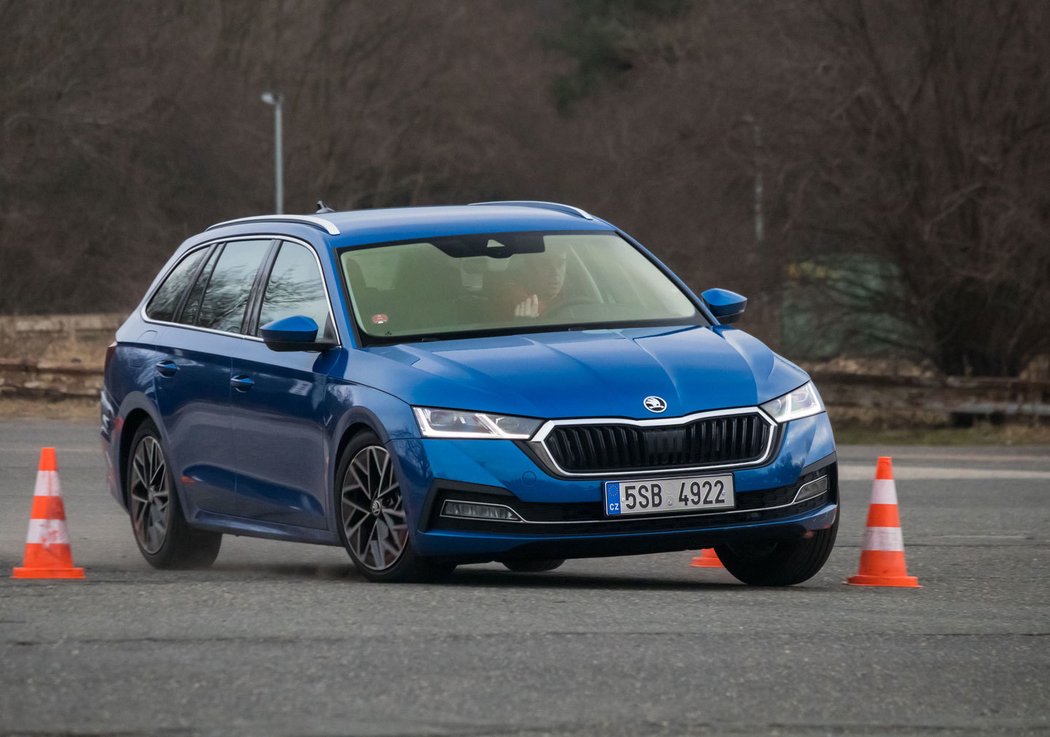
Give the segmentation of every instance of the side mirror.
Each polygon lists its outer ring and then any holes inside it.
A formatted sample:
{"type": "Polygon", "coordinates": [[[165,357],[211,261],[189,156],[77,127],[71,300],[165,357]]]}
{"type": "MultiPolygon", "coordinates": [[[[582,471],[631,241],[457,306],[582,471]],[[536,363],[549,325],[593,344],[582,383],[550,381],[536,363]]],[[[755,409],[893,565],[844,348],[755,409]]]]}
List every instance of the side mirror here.
{"type": "Polygon", "coordinates": [[[725,324],[735,322],[744,313],[747,303],[747,298],[732,291],[715,288],[704,290],[701,295],[704,302],[720,323],[725,324]]]}
{"type": "Polygon", "coordinates": [[[260,328],[260,335],[267,346],[271,350],[280,352],[303,351],[324,351],[332,347],[334,343],[327,341],[317,341],[318,326],[312,318],[300,315],[296,315],[274,321],[260,328]]]}

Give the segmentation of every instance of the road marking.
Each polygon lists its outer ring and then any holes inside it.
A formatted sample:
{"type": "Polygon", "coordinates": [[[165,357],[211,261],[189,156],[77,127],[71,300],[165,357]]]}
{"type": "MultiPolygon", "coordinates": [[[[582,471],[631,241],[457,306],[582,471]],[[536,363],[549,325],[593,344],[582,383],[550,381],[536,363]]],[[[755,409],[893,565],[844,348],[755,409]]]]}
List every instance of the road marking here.
{"type": "Polygon", "coordinates": [[[1050,453],[1039,453],[1006,455],[930,452],[908,450],[891,454],[895,460],[914,460],[919,459],[933,461],[978,462],[1001,463],[1028,462],[1037,462],[1046,463],[1050,462],[1050,453]]]}
{"type": "MultiPolygon", "coordinates": [[[[56,446],[56,452],[60,455],[64,453],[76,453],[80,454],[97,453],[101,452],[100,446],[92,447],[68,447],[56,446]]],[[[16,453],[39,453],[41,446],[0,446],[0,452],[7,453],[7,452],[16,453]]]]}
{"type": "Polygon", "coordinates": [[[969,539],[992,540],[1023,540],[1034,539],[1032,536],[1024,533],[1019,533],[1015,534],[942,534],[926,535],[926,539],[969,539]]]}
{"type": "MultiPolygon", "coordinates": [[[[1009,469],[943,467],[937,466],[914,466],[895,463],[894,474],[896,480],[1050,480],[1050,471],[1036,471],[1009,469]]],[[[859,464],[847,463],[839,465],[839,480],[851,481],[874,480],[875,464],[859,464]]]]}

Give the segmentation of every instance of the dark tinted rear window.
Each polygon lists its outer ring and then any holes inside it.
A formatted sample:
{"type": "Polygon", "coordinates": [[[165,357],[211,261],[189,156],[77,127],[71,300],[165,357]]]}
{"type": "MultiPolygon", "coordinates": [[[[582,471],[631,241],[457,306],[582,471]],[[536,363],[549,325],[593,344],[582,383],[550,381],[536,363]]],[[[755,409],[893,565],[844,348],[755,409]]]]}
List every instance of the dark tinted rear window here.
{"type": "Polygon", "coordinates": [[[247,304],[256,275],[273,242],[268,239],[256,241],[234,241],[225,245],[212,273],[199,309],[197,324],[202,327],[227,332],[240,332],[247,304]]]}
{"type": "Polygon", "coordinates": [[[146,313],[149,318],[161,321],[172,321],[183,294],[190,285],[201,261],[208,249],[202,248],[186,256],[172,271],[154,295],[147,306],[146,313]]]}
{"type": "Polygon", "coordinates": [[[196,324],[200,306],[204,291],[208,284],[221,248],[216,247],[212,252],[206,263],[201,268],[195,283],[189,292],[181,312],[178,316],[178,322],[188,325],[196,324]]]}

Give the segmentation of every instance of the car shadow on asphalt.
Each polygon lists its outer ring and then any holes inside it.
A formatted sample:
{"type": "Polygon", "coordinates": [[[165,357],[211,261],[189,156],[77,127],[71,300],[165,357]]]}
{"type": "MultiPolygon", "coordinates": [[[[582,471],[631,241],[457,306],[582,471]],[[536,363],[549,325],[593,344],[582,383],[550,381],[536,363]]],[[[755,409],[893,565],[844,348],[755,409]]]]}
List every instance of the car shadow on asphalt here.
{"type": "MultiPolygon", "coordinates": [[[[741,584],[719,580],[704,579],[698,572],[696,579],[660,578],[612,574],[552,572],[546,573],[525,573],[461,566],[448,577],[429,584],[443,587],[577,589],[607,590],[612,589],[648,591],[686,591],[701,588],[708,590],[742,590],[746,588],[741,584]]],[[[339,580],[357,583],[367,583],[366,579],[352,566],[342,566],[299,564],[279,564],[217,563],[212,569],[194,574],[204,580],[234,580],[299,579],[339,580]]]]}
{"type": "Polygon", "coordinates": [[[599,574],[561,573],[518,573],[507,571],[460,568],[444,581],[443,585],[458,586],[525,588],[547,588],[653,590],[694,590],[698,587],[714,590],[722,589],[726,590],[744,588],[739,584],[699,579],[694,580],[599,574]]]}

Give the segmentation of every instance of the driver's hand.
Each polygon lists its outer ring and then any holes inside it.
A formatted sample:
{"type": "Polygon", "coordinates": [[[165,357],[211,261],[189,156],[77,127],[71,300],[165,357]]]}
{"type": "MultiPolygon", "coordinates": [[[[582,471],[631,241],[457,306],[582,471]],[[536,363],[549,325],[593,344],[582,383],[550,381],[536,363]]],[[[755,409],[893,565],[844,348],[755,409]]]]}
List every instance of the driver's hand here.
{"type": "Polygon", "coordinates": [[[522,301],[515,307],[514,314],[517,317],[539,317],[539,300],[537,295],[533,294],[522,301]]]}

